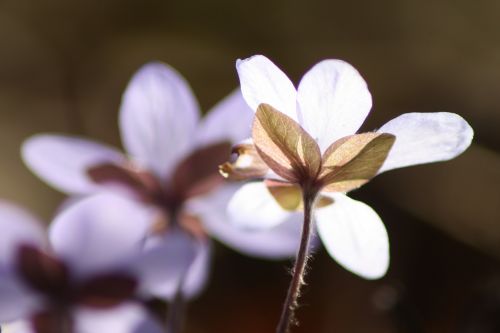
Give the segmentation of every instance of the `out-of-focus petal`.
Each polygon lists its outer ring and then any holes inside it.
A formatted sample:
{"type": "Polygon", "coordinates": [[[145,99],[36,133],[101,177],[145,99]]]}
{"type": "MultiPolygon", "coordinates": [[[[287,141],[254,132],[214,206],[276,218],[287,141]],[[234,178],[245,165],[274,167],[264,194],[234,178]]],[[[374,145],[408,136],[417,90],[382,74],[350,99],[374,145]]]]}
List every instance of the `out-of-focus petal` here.
{"type": "Polygon", "coordinates": [[[317,64],[305,74],[299,85],[298,90],[297,100],[301,117],[301,124],[310,135],[317,140],[322,152],[331,144],[339,138],[356,133],[366,118],[372,106],[372,99],[366,83],[357,70],[347,63],[340,60],[324,60],[317,64]]]}
{"type": "Polygon", "coordinates": [[[148,295],[152,295],[169,300],[173,299],[179,285],[195,259],[197,254],[197,246],[193,238],[184,231],[173,227],[162,234],[149,238],[145,245],[141,260],[137,262],[136,269],[141,273],[141,293],[148,295]]]}
{"type": "Polygon", "coordinates": [[[31,323],[27,320],[17,320],[17,321],[6,323],[8,324],[3,324],[1,325],[2,333],[36,333],[31,323]]]}
{"type": "Polygon", "coordinates": [[[232,224],[243,229],[258,230],[273,228],[288,219],[290,212],[284,210],[275,200],[263,182],[259,181],[243,185],[232,197],[229,202],[227,208],[227,213],[232,224]]]}
{"type": "Polygon", "coordinates": [[[235,185],[227,185],[204,197],[191,200],[187,205],[187,209],[193,214],[199,216],[205,228],[213,237],[237,251],[250,256],[272,259],[282,259],[292,257],[296,254],[300,240],[302,221],[302,213],[297,213],[291,214],[284,222],[272,228],[263,230],[244,230],[232,224],[227,215],[226,210],[227,205],[231,197],[239,187],[235,185]]]}
{"type": "Polygon", "coordinates": [[[142,248],[144,238],[152,221],[152,212],[134,201],[108,193],[93,196],[76,203],[71,206],[56,217],[51,225],[49,236],[55,253],[66,262],[77,277],[108,273],[120,269],[129,269],[133,262],[142,248]]]}
{"type": "Polygon", "coordinates": [[[247,104],[243,98],[240,89],[238,88],[216,105],[212,109],[202,120],[197,130],[196,139],[197,145],[202,146],[223,141],[227,141],[235,143],[249,137],[251,130],[251,126],[254,113],[247,104]]]}
{"type": "Polygon", "coordinates": [[[131,303],[127,303],[111,310],[102,311],[86,308],[79,308],[74,313],[75,329],[75,333],[92,333],[101,332],[124,333],[159,333],[163,332],[161,325],[140,305],[131,303]]]}
{"type": "Polygon", "coordinates": [[[318,209],[315,214],[319,236],[331,257],[346,269],[366,279],[376,279],[382,277],[387,271],[389,264],[389,244],[387,232],[380,218],[372,208],[361,202],[351,199],[341,193],[329,194],[334,200],[334,204],[318,209]]]}
{"type": "Polygon", "coordinates": [[[210,272],[211,261],[212,245],[209,239],[198,239],[196,245],[196,255],[189,268],[182,282],[182,289],[183,295],[189,299],[198,296],[203,290],[207,283],[210,272]]]}
{"type": "Polygon", "coordinates": [[[39,304],[38,299],[32,291],[27,289],[15,275],[4,272],[0,272],[0,323],[5,322],[22,319],[32,313],[39,304]]]}
{"type": "Polygon", "coordinates": [[[87,169],[92,166],[104,163],[122,163],[124,159],[123,155],[115,149],[92,141],[78,138],[60,135],[41,134],[33,136],[25,141],[22,147],[22,157],[26,165],[38,176],[52,186],[61,191],[70,194],[87,194],[96,190],[98,186],[87,176],[87,169]]]}
{"type": "Polygon", "coordinates": [[[185,156],[193,145],[195,132],[199,116],[199,109],[195,98],[188,84],[182,76],[168,65],[157,62],[144,65],[132,78],[123,96],[120,114],[120,125],[122,140],[126,149],[142,166],[152,169],[159,177],[166,178],[171,170],[180,159],[185,156]]]}
{"type": "Polygon", "coordinates": [[[43,247],[46,243],[46,238],[44,229],[39,221],[28,212],[19,207],[4,201],[0,201],[0,271],[3,269],[9,269],[16,254],[18,246],[23,245],[31,245],[37,247],[43,247]]]}
{"type": "Polygon", "coordinates": [[[268,104],[297,121],[298,119],[296,108],[296,90],[293,84],[285,74],[272,62],[267,58],[261,55],[257,55],[246,59],[237,61],[236,66],[240,81],[242,94],[251,109],[255,112],[260,104],[264,103],[268,104]]]}
{"type": "Polygon", "coordinates": [[[449,160],[462,153],[471,143],[473,136],[473,131],[469,124],[461,117],[457,114],[444,112],[436,113],[406,113],[390,121],[381,127],[377,132],[394,134],[396,137],[396,141],[390,152],[379,173],[389,170],[407,166],[433,162],[449,160]]]}

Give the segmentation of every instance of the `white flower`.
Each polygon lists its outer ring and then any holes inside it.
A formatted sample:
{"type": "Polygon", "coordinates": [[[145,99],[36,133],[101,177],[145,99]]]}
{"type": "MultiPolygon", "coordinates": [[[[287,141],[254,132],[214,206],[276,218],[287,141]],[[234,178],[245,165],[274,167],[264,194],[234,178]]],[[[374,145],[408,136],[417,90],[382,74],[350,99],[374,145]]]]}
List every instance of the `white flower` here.
{"type": "MultiPolygon", "coordinates": [[[[157,208],[158,214],[154,236],[150,243],[161,244],[163,238],[167,237],[178,243],[181,248],[196,248],[197,255],[188,272],[178,272],[178,276],[186,276],[182,289],[186,296],[193,296],[201,290],[206,278],[209,265],[211,243],[206,232],[226,244],[246,254],[271,258],[283,258],[293,256],[298,244],[295,234],[300,228],[300,217],[291,217],[290,223],[273,229],[249,234],[230,225],[225,214],[227,202],[238,187],[232,184],[226,184],[217,172],[217,166],[226,159],[232,143],[237,142],[248,136],[253,114],[237,90],[218,104],[202,120],[196,100],[187,83],[174,69],[162,63],[152,63],[144,66],[134,75],[123,96],[119,120],[122,140],[127,155],[107,146],[89,140],[59,135],[35,135],[24,143],[22,150],[23,159],[30,169],[48,183],[60,190],[71,195],[87,195],[111,190],[122,195],[131,196],[143,205],[157,208]]],[[[158,297],[172,298],[179,283],[159,283],[153,290],[158,297]]]]}
{"type": "Polygon", "coordinates": [[[240,156],[235,163],[225,163],[220,171],[229,178],[243,179],[250,176],[268,179],[263,182],[249,183],[236,192],[229,204],[228,211],[234,222],[245,228],[258,229],[273,228],[284,223],[290,215],[301,209],[300,187],[313,186],[320,193],[314,215],[318,232],[329,254],[346,269],[368,279],[380,278],[386,273],[389,263],[389,245],[387,233],[379,216],[366,204],[349,198],[345,193],[362,185],[381,172],[412,165],[448,160],[462,153],[471,143],[473,131],[464,119],[454,113],[408,113],[391,120],[375,132],[356,134],[371,109],[372,100],[365,81],[351,65],[339,60],[323,60],[305,74],[296,89],[287,76],[266,57],[260,55],[236,62],[243,96],[250,107],[257,112],[253,127],[253,140],[235,147],[240,156]],[[252,159],[254,163],[238,164],[240,158],[252,159]]]}

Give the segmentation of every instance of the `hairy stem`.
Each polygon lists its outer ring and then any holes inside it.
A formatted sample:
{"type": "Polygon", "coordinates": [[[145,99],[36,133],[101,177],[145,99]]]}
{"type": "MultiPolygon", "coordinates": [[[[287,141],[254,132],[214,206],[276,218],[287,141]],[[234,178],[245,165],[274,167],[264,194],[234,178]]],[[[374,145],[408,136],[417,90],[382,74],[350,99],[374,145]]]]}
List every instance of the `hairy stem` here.
{"type": "Polygon", "coordinates": [[[314,191],[309,191],[303,188],[304,219],[300,244],[294,268],[293,269],[293,274],[281,315],[279,323],[276,330],[276,333],[289,333],[291,326],[297,324],[295,316],[295,312],[298,305],[298,299],[301,287],[304,283],[304,274],[308,259],[308,252],[310,241],[312,221],[312,210],[317,193],[314,191]]]}

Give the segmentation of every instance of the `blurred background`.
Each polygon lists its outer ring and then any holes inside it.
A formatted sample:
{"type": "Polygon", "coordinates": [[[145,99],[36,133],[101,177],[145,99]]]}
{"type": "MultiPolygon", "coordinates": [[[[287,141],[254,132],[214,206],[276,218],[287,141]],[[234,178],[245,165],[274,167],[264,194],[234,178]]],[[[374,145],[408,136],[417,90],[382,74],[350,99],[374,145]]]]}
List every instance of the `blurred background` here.
{"type": "MultiPolygon", "coordinates": [[[[374,99],[374,107],[364,129],[374,129],[403,112],[453,111],[467,119],[475,130],[474,144],[462,156],[449,162],[408,168],[381,175],[351,196],[372,205],[385,222],[390,236],[392,263],[387,276],[379,281],[365,281],[340,268],[321,249],[313,259],[299,314],[300,326],[293,333],[365,332],[500,332],[500,2],[492,0],[382,1],[336,1],[260,0],[241,2],[225,0],[200,1],[106,0],[67,1],[1,0],[0,8],[0,197],[25,205],[47,221],[64,196],[42,183],[25,168],[19,156],[19,147],[25,138],[37,132],[55,132],[82,135],[119,146],[117,115],[122,91],[133,72],[146,61],[159,60],[169,63],[187,78],[205,111],[238,85],[234,60],[261,53],[271,58],[296,82],[314,63],[326,58],[341,58],[353,64],[367,80],[374,99]]],[[[267,262],[245,257],[218,245],[209,289],[190,305],[186,333],[265,333],[274,331],[289,281],[289,262],[267,262]]]]}

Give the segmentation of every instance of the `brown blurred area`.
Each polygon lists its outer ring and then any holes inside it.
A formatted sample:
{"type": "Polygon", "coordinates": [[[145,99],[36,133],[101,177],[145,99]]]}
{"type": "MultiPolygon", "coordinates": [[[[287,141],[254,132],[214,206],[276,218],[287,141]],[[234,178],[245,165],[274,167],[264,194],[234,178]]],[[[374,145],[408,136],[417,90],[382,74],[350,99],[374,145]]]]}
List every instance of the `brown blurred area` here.
{"type": "MultiPolygon", "coordinates": [[[[82,135],[116,145],[120,144],[117,115],[121,94],[130,76],[142,64],[151,60],[159,60],[169,63],[187,77],[204,111],[237,86],[235,59],[261,53],[271,58],[296,82],[309,67],[324,58],[341,58],[353,64],[367,80],[374,99],[374,108],[364,128],[372,130],[402,112],[454,111],[467,119],[476,131],[472,148],[453,161],[398,170],[380,176],[352,195],[375,208],[387,225],[391,243],[392,262],[388,275],[379,281],[365,281],[343,270],[321,249],[312,262],[299,314],[300,326],[293,333],[367,332],[500,332],[500,70],[500,2],[491,0],[385,1],[304,1],[292,0],[239,2],[226,0],[199,1],[107,0],[68,1],[2,0],[0,4],[0,197],[23,204],[47,221],[63,197],[33,176],[23,165],[19,156],[19,146],[26,137],[39,132],[58,132],[82,135]]],[[[190,305],[186,333],[273,333],[288,283],[288,262],[268,262],[247,258],[218,245],[209,289],[190,305]]]]}

